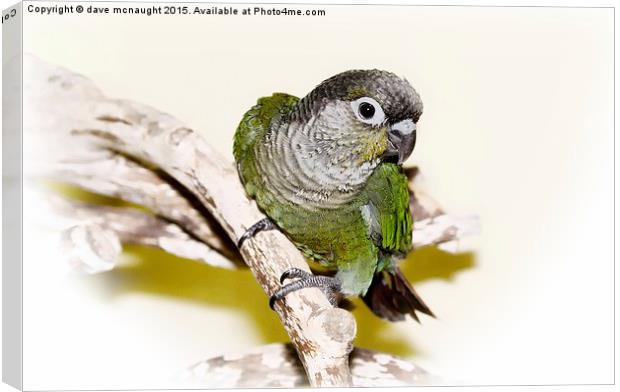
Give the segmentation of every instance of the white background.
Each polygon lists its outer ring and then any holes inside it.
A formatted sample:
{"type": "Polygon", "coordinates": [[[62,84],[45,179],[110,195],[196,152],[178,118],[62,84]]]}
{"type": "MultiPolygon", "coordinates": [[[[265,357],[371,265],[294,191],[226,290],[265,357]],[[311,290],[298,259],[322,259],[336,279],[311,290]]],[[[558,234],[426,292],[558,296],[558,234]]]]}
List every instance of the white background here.
{"type": "MultiPolygon", "coordinates": [[[[69,67],[95,80],[108,95],[142,101],[183,119],[230,157],[232,135],[242,113],[260,96],[279,90],[302,96],[319,81],[345,69],[373,67],[388,69],[408,78],[419,91],[425,103],[418,144],[410,163],[420,165],[431,193],[451,211],[480,214],[483,233],[463,245],[472,255],[447,256],[427,251],[409,258],[405,268],[439,318],[393,325],[373,319],[363,307],[357,310],[361,346],[397,353],[456,383],[481,384],[601,383],[612,382],[612,125],[612,13],[608,10],[521,8],[328,8],[328,18],[274,23],[272,19],[254,18],[241,24],[232,19],[168,18],[31,18],[25,22],[25,49],[49,61],[69,67]]],[[[36,276],[37,264],[46,258],[44,247],[32,247],[26,270],[24,363],[26,388],[148,386],[148,381],[206,357],[287,338],[265,305],[266,299],[247,273],[226,273],[148,252],[129,255],[124,268],[105,276],[49,282],[36,276]]]]}

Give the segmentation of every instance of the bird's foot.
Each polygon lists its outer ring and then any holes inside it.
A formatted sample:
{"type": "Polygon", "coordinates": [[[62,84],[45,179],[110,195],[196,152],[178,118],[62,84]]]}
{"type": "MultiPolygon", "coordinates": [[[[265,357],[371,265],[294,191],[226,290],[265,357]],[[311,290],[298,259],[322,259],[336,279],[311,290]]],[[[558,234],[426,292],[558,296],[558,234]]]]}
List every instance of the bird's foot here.
{"type": "Polygon", "coordinates": [[[337,306],[338,302],[338,298],[337,293],[339,293],[341,289],[341,282],[338,278],[329,276],[315,275],[306,271],[297,268],[293,268],[284,272],[280,279],[281,284],[287,279],[299,278],[299,279],[282,287],[270,297],[269,304],[272,310],[274,307],[275,302],[283,298],[290,293],[308,287],[316,287],[321,289],[327,297],[329,301],[333,306],[337,306]]]}
{"type": "Polygon", "coordinates": [[[272,230],[277,228],[275,224],[268,218],[264,218],[251,226],[239,239],[237,243],[238,250],[240,249],[244,242],[249,239],[253,237],[258,233],[262,231],[272,230]]]}

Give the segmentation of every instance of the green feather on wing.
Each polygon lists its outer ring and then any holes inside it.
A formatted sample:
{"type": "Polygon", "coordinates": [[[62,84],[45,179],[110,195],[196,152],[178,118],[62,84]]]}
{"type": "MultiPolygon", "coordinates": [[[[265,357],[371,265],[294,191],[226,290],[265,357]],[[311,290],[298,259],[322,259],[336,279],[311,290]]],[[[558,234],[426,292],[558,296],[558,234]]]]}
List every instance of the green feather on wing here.
{"type": "Polygon", "coordinates": [[[432,312],[394,263],[394,256],[403,257],[412,249],[412,217],[409,206],[410,198],[408,188],[408,180],[401,167],[390,163],[386,163],[379,166],[369,181],[368,188],[369,199],[374,213],[374,222],[371,222],[371,236],[380,249],[377,269],[367,293],[362,297],[364,301],[377,316],[393,321],[404,320],[406,314],[410,314],[415,320],[419,321],[416,312],[421,312],[434,317],[432,312]],[[380,235],[373,235],[373,225],[380,235]]]}
{"type": "Polygon", "coordinates": [[[406,254],[411,249],[412,217],[410,211],[407,178],[403,172],[402,168],[397,165],[389,163],[384,163],[377,167],[370,179],[367,188],[369,199],[375,213],[375,218],[380,229],[380,235],[376,244],[380,249],[388,253],[406,254]]]}

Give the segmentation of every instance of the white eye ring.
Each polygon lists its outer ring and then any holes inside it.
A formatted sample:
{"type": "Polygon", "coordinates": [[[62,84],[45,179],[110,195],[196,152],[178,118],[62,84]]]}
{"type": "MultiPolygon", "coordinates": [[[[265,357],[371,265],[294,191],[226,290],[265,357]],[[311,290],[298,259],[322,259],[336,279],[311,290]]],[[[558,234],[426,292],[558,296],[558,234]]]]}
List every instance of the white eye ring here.
{"type": "Polygon", "coordinates": [[[385,122],[385,114],[378,102],[372,98],[368,97],[363,97],[351,102],[351,106],[353,111],[358,119],[364,123],[376,126],[380,125],[385,122]]]}

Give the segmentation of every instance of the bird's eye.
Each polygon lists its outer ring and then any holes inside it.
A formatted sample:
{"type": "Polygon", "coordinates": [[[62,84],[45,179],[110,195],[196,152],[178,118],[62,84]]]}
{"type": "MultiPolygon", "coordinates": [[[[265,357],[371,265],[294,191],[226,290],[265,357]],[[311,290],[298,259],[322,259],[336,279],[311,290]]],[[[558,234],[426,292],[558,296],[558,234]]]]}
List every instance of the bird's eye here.
{"type": "Polygon", "coordinates": [[[365,119],[371,119],[375,112],[375,109],[373,105],[367,102],[362,102],[359,106],[359,115],[365,119]]]}
{"type": "Polygon", "coordinates": [[[352,109],[359,120],[367,124],[374,125],[378,125],[382,124],[385,120],[385,115],[381,107],[377,101],[372,98],[368,97],[363,97],[351,102],[352,109]]]}

